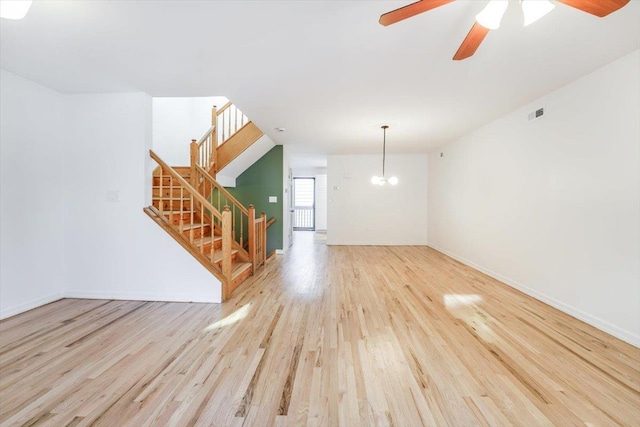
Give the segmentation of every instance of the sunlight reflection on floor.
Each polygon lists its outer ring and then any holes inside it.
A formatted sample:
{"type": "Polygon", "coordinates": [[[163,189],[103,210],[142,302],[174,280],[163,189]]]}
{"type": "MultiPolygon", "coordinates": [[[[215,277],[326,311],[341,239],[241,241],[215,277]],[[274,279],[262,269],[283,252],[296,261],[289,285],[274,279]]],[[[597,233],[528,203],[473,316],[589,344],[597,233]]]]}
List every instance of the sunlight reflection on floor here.
{"type": "Polygon", "coordinates": [[[477,294],[444,294],[443,301],[448,311],[455,317],[463,321],[473,330],[477,337],[486,342],[496,342],[496,335],[489,325],[490,321],[487,317],[487,314],[477,305],[483,301],[482,296],[477,294]]]}
{"type": "Polygon", "coordinates": [[[230,325],[239,321],[245,318],[248,314],[250,310],[251,303],[248,303],[234,312],[228,316],[210,325],[204,329],[204,333],[212,330],[221,328],[225,326],[230,325]]]}
{"type": "Polygon", "coordinates": [[[482,302],[483,298],[479,295],[475,294],[445,294],[443,297],[444,305],[449,309],[453,309],[462,306],[466,306],[477,303],[482,302]]]}

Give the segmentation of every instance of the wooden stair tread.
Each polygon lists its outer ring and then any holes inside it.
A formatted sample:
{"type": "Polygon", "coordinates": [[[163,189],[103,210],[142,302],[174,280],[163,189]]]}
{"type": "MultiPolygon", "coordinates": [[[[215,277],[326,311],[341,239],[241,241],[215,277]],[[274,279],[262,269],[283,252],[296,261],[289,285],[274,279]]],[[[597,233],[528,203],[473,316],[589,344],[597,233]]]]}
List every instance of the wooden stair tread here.
{"type": "Polygon", "coordinates": [[[176,210],[175,208],[172,210],[166,209],[162,211],[162,214],[167,215],[172,215],[170,214],[177,215],[181,215],[193,213],[195,216],[198,212],[197,211],[190,209],[176,210]]]}
{"type": "Polygon", "coordinates": [[[234,262],[232,266],[232,278],[235,278],[243,273],[248,269],[251,269],[252,265],[250,262],[234,262]]]}
{"type": "MultiPolygon", "coordinates": [[[[213,262],[216,263],[220,263],[222,260],[222,251],[218,250],[219,251],[214,252],[214,257],[213,262]]],[[[237,254],[238,250],[237,249],[233,249],[232,252],[232,256],[236,254],[237,254]]]]}
{"type": "Polygon", "coordinates": [[[193,210],[172,210],[174,211],[163,210],[162,213],[167,216],[171,214],[175,215],[179,215],[193,212],[195,215],[197,212],[193,210]]]}
{"type": "MultiPolygon", "coordinates": [[[[182,231],[199,228],[204,228],[209,227],[212,225],[210,224],[197,223],[194,223],[190,224],[183,224],[181,228],[182,231]]],[[[175,226],[179,228],[181,227],[175,226]]]]}
{"type": "Polygon", "coordinates": [[[213,242],[217,242],[222,240],[222,237],[218,236],[207,236],[203,238],[194,238],[193,242],[193,246],[194,245],[199,248],[200,246],[205,245],[211,244],[213,242]]]}
{"type": "MultiPolygon", "coordinates": [[[[222,251],[217,249],[214,253],[213,259],[213,263],[217,264],[221,263],[222,259],[222,251]]],[[[237,254],[238,253],[238,249],[232,249],[231,254],[233,255],[232,256],[237,254]]],[[[211,260],[210,255],[210,253],[206,253],[204,254],[208,260],[211,260]]],[[[194,244],[196,244],[195,241],[194,239],[194,244]]],[[[235,263],[232,264],[235,266],[235,263]]],[[[234,271],[233,269],[232,267],[232,271],[234,271]]]]}
{"type": "Polygon", "coordinates": [[[178,185],[177,184],[172,186],[168,184],[166,184],[161,186],[159,185],[154,185],[153,184],[152,189],[156,189],[159,190],[161,189],[166,190],[174,189],[172,190],[180,190],[181,187],[178,185]]]}
{"type": "Polygon", "coordinates": [[[153,201],[163,200],[164,201],[186,200],[191,200],[191,197],[165,196],[161,197],[157,196],[153,196],[153,201]]]}

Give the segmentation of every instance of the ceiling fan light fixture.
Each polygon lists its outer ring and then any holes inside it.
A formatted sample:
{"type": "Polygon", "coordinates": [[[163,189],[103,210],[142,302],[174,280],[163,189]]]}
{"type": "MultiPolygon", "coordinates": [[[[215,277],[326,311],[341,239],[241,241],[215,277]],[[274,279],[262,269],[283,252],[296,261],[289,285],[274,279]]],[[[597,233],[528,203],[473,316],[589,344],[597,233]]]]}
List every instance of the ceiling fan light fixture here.
{"type": "MultiPolygon", "coordinates": [[[[522,7],[525,27],[537,21],[554,9],[556,2],[566,5],[598,17],[605,17],[632,2],[631,0],[555,0],[551,2],[547,0],[512,0],[519,2],[522,7]]],[[[466,59],[474,55],[480,45],[491,30],[499,28],[502,20],[508,8],[510,0],[489,0],[480,13],[476,15],[476,21],[459,47],[452,59],[458,61],[466,59]]],[[[418,0],[404,6],[381,15],[379,23],[385,26],[390,25],[455,1],[456,0],[418,0]]]]}
{"type": "Polygon", "coordinates": [[[480,13],[476,16],[476,20],[479,24],[488,29],[494,30],[499,28],[502,19],[507,9],[509,2],[508,0],[491,0],[480,13]]]}
{"type": "Polygon", "coordinates": [[[543,17],[556,7],[555,5],[548,0],[523,0],[521,5],[524,17],[524,26],[528,26],[543,17]]]}
{"type": "Polygon", "coordinates": [[[29,10],[32,4],[32,0],[2,0],[0,3],[0,18],[4,18],[8,19],[17,20],[24,18],[29,10]]]}

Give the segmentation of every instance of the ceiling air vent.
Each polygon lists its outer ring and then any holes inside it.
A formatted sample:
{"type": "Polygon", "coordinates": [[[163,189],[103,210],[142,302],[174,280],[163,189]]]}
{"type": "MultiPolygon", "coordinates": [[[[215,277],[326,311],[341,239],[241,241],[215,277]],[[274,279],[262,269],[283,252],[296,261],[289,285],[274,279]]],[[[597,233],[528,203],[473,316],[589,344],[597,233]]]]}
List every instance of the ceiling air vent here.
{"type": "Polygon", "coordinates": [[[529,121],[537,119],[544,117],[544,107],[542,107],[528,114],[528,119],[529,121]]]}

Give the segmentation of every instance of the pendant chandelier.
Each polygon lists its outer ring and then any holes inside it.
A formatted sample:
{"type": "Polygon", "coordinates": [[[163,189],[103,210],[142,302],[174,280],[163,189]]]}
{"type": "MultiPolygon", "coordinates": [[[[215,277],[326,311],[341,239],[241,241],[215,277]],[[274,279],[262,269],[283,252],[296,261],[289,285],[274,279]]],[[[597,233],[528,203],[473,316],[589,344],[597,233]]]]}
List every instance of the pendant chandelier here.
{"type": "Polygon", "coordinates": [[[387,179],[385,175],[386,148],[386,130],[390,127],[387,125],[380,126],[383,130],[383,146],[382,169],[382,176],[373,176],[371,179],[371,184],[383,186],[387,182],[394,187],[398,182],[398,178],[394,176],[387,179]]]}

